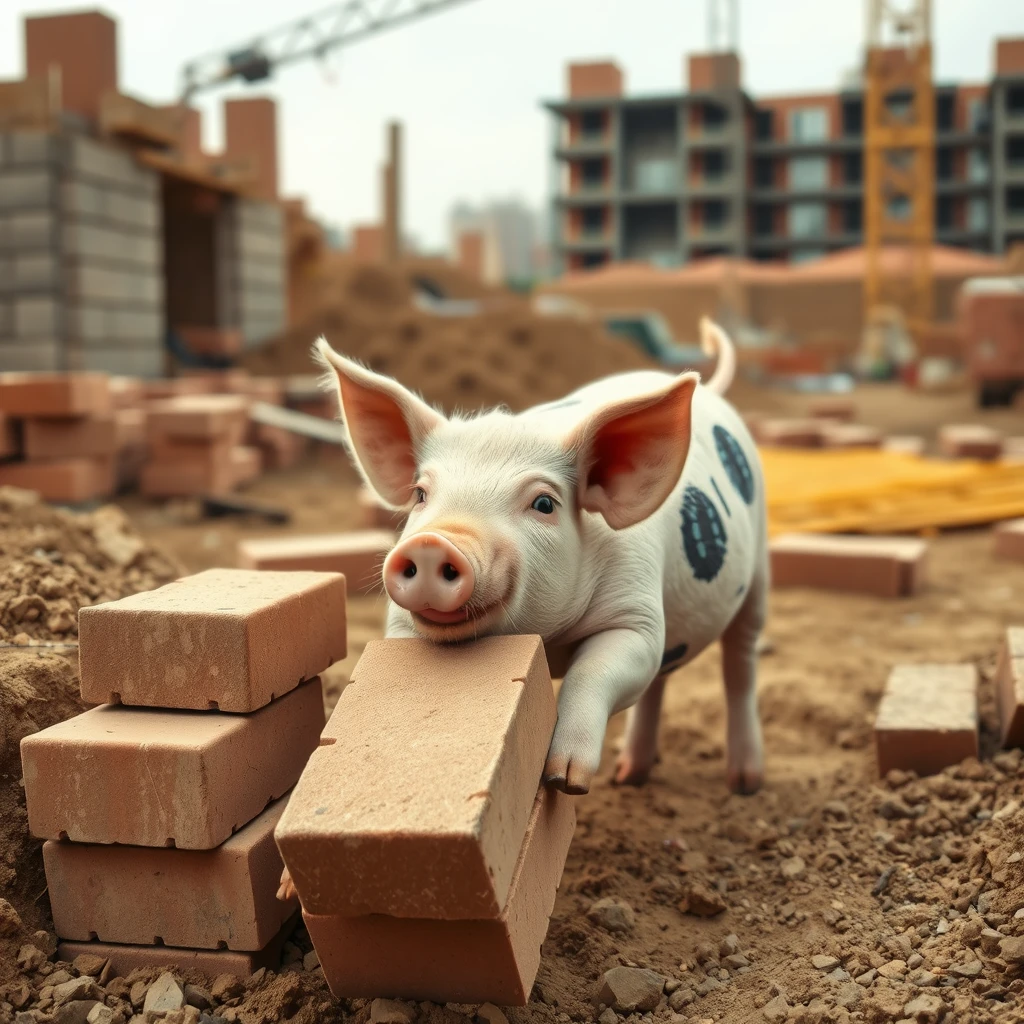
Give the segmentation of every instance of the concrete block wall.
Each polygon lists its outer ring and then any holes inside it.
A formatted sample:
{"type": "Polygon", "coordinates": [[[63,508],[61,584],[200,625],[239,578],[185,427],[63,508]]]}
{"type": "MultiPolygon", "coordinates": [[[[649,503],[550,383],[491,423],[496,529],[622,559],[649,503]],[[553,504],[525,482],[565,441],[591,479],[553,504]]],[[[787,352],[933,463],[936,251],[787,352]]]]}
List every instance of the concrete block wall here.
{"type": "Polygon", "coordinates": [[[160,191],[158,174],[138,166],[127,152],[82,135],[68,133],[0,132],[0,370],[94,370],[142,376],[159,375],[163,368],[163,286],[160,191]]]}
{"type": "Polygon", "coordinates": [[[225,258],[223,265],[228,268],[227,285],[227,306],[231,313],[231,322],[240,328],[246,347],[253,347],[284,329],[287,322],[287,272],[284,211],[278,204],[239,198],[232,202],[227,212],[225,258]]]}

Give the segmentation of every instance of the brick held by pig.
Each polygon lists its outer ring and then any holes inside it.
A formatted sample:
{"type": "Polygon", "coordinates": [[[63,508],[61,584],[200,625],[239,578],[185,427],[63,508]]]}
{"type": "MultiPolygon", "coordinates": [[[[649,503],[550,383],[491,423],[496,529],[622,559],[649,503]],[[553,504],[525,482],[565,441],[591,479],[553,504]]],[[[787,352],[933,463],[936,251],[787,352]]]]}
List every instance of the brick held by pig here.
{"type": "Polygon", "coordinates": [[[403,532],[382,567],[389,602],[387,634],[451,643],[487,634],[538,634],[548,646],[574,649],[559,696],[558,720],[544,776],[567,793],[587,792],[598,766],[607,719],[620,709],[631,708],[625,746],[614,772],[617,782],[640,784],[655,763],[658,719],[666,676],[721,639],[728,716],[727,775],[733,791],[751,793],[762,784],[762,744],[756,697],[756,645],[765,617],[768,568],[763,476],[753,440],[741,417],[723,397],[735,372],[733,344],[719,327],[704,320],[701,340],[719,363],[706,385],[693,373],[631,372],[596,381],[561,400],[514,414],[499,409],[479,415],[447,417],[396,382],[338,354],[321,338],[315,349],[337,391],[353,460],[381,505],[407,514],[403,532]]]}

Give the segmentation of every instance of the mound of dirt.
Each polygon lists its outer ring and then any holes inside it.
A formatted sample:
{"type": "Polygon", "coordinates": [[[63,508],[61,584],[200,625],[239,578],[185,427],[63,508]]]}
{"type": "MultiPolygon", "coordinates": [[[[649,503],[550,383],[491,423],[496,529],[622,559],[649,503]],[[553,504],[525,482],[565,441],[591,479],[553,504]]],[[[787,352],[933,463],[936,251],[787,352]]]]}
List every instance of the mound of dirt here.
{"type": "Polygon", "coordinates": [[[60,510],[41,502],[35,493],[3,486],[0,495],[0,643],[74,638],[77,634],[77,614],[80,607],[152,589],[180,575],[181,569],[162,553],[143,542],[120,508],[106,505],[87,515],[60,510]]]}
{"type": "Polygon", "coordinates": [[[590,381],[616,372],[648,368],[654,365],[630,343],[610,336],[596,323],[568,317],[538,316],[524,300],[510,295],[485,298],[478,315],[440,316],[420,310],[413,304],[413,285],[408,271],[363,264],[346,275],[318,313],[244,357],[243,365],[255,374],[309,374],[313,368],[309,349],[320,334],[338,351],[404,383],[447,411],[476,409],[503,404],[515,411],[557,398],[590,381]]]}

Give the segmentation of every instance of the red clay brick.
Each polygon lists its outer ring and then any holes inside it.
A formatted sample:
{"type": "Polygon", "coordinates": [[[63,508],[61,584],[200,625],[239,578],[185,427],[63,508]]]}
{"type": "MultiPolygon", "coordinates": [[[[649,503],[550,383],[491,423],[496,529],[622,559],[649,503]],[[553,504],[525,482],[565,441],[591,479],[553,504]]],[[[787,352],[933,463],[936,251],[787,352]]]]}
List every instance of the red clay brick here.
{"type": "Polygon", "coordinates": [[[261,968],[276,969],[280,964],[283,944],[294,932],[296,921],[290,918],[270,942],[260,951],[250,952],[223,950],[182,949],[163,946],[116,944],[95,941],[83,942],[70,941],[58,943],[57,960],[71,964],[81,954],[93,955],[109,960],[112,976],[125,977],[138,968],[156,968],[169,969],[175,967],[199,971],[212,980],[224,973],[245,979],[261,968]]]}
{"type": "Polygon", "coordinates": [[[369,594],[382,592],[381,569],[383,561],[395,542],[394,532],[380,530],[365,530],[346,533],[242,540],[238,545],[238,565],[243,568],[286,571],[303,570],[338,572],[345,574],[349,593],[369,594]]]}
{"type": "Polygon", "coordinates": [[[104,374],[92,373],[54,374],[46,373],[0,373],[0,412],[12,417],[59,417],[109,414],[113,407],[108,377],[104,374]]]}
{"type": "Polygon", "coordinates": [[[214,949],[221,947],[245,951],[258,951],[270,942],[296,907],[296,903],[275,898],[283,865],[272,834],[287,801],[283,797],[216,849],[202,851],[48,841],[43,846],[43,858],[55,930],[61,938],[82,941],[95,937],[101,941],[214,949]]]}
{"type": "Polygon", "coordinates": [[[823,446],[830,449],[869,448],[879,448],[882,444],[882,433],[876,428],[861,424],[826,422],[823,427],[821,435],[823,446]]]}
{"type": "Polygon", "coordinates": [[[106,416],[50,419],[26,419],[23,434],[25,454],[28,459],[56,459],[112,456],[117,448],[117,425],[113,413],[106,416]]]}
{"type": "Polygon", "coordinates": [[[96,460],[84,458],[73,458],[60,460],[37,462],[11,462],[0,465],[0,486],[6,485],[36,491],[47,501],[72,504],[89,501],[108,494],[107,480],[96,460]]]}
{"type": "Polygon", "coordinates": [[[150,591],[82,609],[79,618],[81,697],[88,703],[108,703],[236,712],[253,712],[346,656],[345,581],[338,574],[256,572],[231,569],[211,569],[150,591]]]}
{"type": "Polygon", "coordinates": [[[318,742],[325,720],[320,679],[313,679],[257,711],[245,715],[104,705],[25,738],[20,745],[30,832],[36,837],[94,844],[124,844],[202,850],[215,848],[293,786],[318,742]]]}
{"type": "Polygon", "coordinates": [[[995,554],[997,558],[1007,560],[1024,562],[1024,518],[998,523],[993,531],[995,542],[995,554]]]}
{"type": "Polygon", "coordinates": [[[492,1002],[509,1007],[526,1005],[540,962],[540,953],[575,824],[573,798],[542,788],[534,805],[507,901],[501,915],[495,920],[428,920],[373,915],[354,917],[305,915],[305,920],[332,993],[340,999],[381,996],[444,1002],[492,1002]]]}
{"type": "Polygon", "coordinates": [[[161,437],[197,440],[223,439],[232,445],[242,442],[248,422],[248,399],[237,395],[206,395],[198,394],[181,396],[150,405],[147,427],[151,441],[161,437]]]}
{"type": "Polygon", "coordinates": [[[773,539],[770,544],[772,586],[777,587],[807,587],[893,598],[916,594],[926,583],[928,542],[917,538],[796,534],[788,534],[773,539]]]}
{"type": "Polygon", "coordinates": [[[977,671],[973,665],[923,665],[897,665],[891,672],[876,716],[875,735],[878,767],[881,777],[893,769],[913,771],[920,775],[933,774],[978,753],[977,671]]]}
{"type": "Polygon", "coordinates": [[[264,466],[268,469],[285,469],[295,465],[302,457],[308,445],[308,439],[283,428],[260,423],[255,425],[253,440],[261,451],[264,466]]]}
{"type": "Polygon", "coordinates": [[[237,474],[230,455],[230,449],[224,449],[221,457],[148,461],[143,465],[140,476],[140,492],[146,496],[155,498],[186,497],[206,494],[215,495],[226,495],[236,488],[237,474]]]}
{"type": "Polygon", "coordinates": [[[144,383],[140,378],[125,376],[113,376],[108,379],[113,405],[116,410],[140,408],[145,400],[146,390],[144,383]]]}
{"type": "Polygon", "coordinates": [[[822,446],[823,423],[816,419],[794,419],[788,420],[768,419],[757,424],[757,443],[770,447],[815,448],[822,446]]]}
{"type": "Polygon", "coordinates": [[[229,450],[229,459],[235,487],[250,483],[259,477],[262,466],[261,454],[258,448],[249,446],[235,446],[229,450]]]}
{"type": "Polygon", "coordinates": [[[417,639],[389,639],[368,644],[323,733],[320,748],[312,755],[277,831],[277,840],[306,911],[313,914],[390,914],[403,917],[463,919],[499,917],[506,901],[556,717],[555,700],[540,638],[531,636],[490,637],[467,645],[444,646],[417,639]]]}
{"type": "Polygon", "coordinates": [[[1010,627],[1005,632],[1002,641],[996,671],[997,702],[1000,719],[1000,733],[1003,747],[1024,747],[1024,627],[1010,627]]]}
{"type": "Polygon", "coordinates": [[[956,458],[966,458],[984,460],[994,460],[999,458],[1003,451],[1003,440],[1001,435],[993,429],[981,425],[965,424],[944,426],[940,429],[938,437],[939,450],[945,455],[956,458]]]}

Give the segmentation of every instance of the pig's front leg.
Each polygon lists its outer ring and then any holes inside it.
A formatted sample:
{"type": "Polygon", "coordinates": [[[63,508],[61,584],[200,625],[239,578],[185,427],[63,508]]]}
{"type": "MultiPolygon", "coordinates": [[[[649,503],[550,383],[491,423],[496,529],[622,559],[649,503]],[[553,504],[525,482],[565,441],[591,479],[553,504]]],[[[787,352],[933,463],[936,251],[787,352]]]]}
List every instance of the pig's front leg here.
{"type": "Polygon", "coordinates": [[[596,634],[581,644],[564,679],[558,702],[558,718],[544,773],[545,782],[566,793],[581,794],[588,792],[592,779],[598,768],[608,720],[611,715],[632,705],[652,682],[660,666],[662,640],[650,633],[620,627],[596,634]]]}

